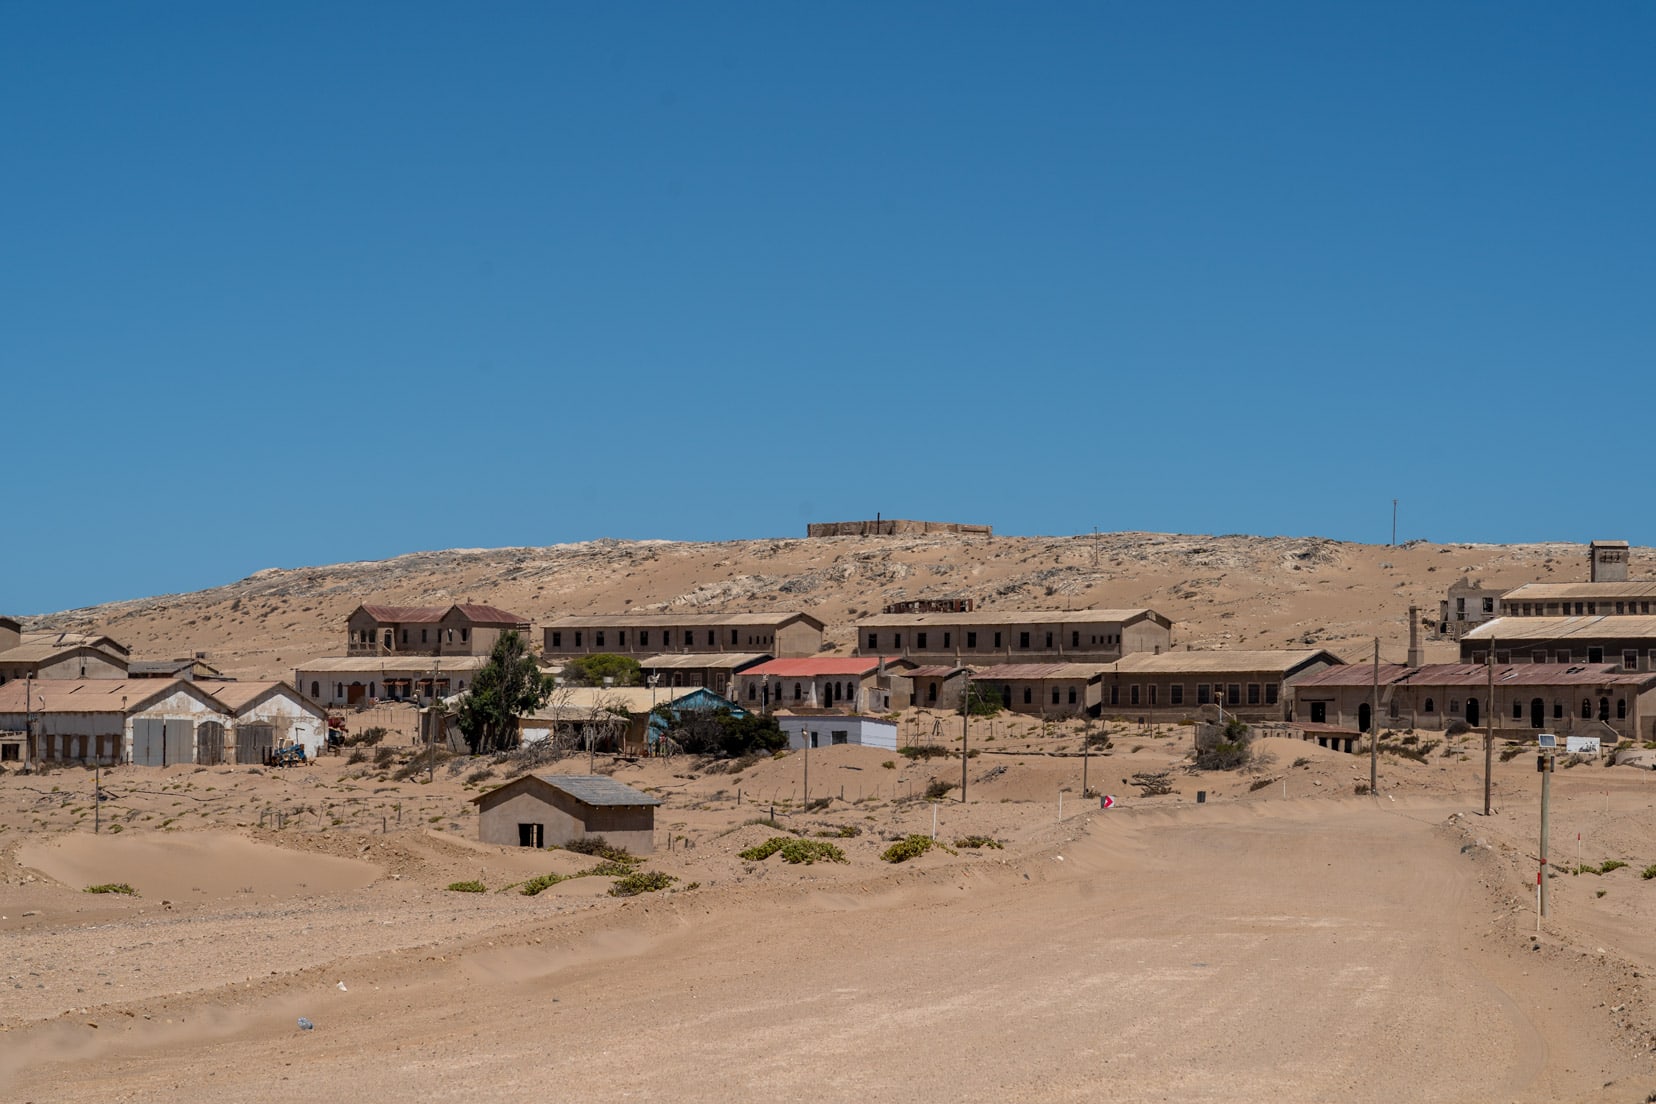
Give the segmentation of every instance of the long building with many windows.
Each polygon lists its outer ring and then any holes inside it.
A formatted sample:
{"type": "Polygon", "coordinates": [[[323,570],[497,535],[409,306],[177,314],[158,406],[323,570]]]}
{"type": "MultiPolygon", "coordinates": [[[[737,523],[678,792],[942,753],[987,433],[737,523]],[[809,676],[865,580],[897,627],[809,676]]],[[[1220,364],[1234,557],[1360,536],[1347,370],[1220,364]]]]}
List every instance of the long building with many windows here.
{"type": "Polygon", "coordinates": [[[883,614],[859,620],[856,631],[857,655],[893,655],[920,663],[1109,663],[1127,654],[1167,652],[1171,647],[1172,620],[1152,610],[1141,608],[1049,611],[980,611],[951,613],[883,614]]]}

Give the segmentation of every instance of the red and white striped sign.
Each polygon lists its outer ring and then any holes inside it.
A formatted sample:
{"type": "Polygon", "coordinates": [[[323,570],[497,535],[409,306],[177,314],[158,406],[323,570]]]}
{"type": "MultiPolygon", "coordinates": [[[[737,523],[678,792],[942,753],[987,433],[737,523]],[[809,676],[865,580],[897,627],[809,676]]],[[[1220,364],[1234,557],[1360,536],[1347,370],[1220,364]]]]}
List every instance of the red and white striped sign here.
{"type": "Polygon", "coordinates": [[[1101,800],[1101,807],[1105,809],[1113,808],[1116,804],[1116,800],[1113,795],[1105,795],[1101,800]]]}

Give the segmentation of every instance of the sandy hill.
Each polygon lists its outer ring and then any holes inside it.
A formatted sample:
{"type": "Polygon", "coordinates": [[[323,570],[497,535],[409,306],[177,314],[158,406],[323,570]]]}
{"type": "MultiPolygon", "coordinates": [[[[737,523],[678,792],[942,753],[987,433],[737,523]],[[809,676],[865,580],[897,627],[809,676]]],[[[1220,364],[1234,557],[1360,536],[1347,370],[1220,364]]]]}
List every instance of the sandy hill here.
{"type": "MultiPolygon", "coordinates": [[[[1175,644],[1200,648],[1320,645],[1350,658],[1366,658],[1377,635],[1388,653],[1401,658],[1411,603],[1434,616],[1448,585],[1465,576],[1508,587],[1531,581],[1574,581],[1586,579],[1585,544],[1498,545],[1413,542],[1395,547],[1346,543],[1317,538],[1113,533],[1070,537],[894,537],[748,540],[710,543],[600,540],[547,547],[419,552],[379,561],[260,571],[236,583],[206,590],[83,608],[33,619],[30,628],[100,627],[130,644],[138,657],[180,656],[201,650],[228,672],[243,677],[280,677],[305,659],[341,651],[346,614],[362,600],[422,605],[471,600],[507,607],[539,623],[557,615],[634,609],[708,612],[799,608],[826,620],[833,645],[849,650],[854,620],[893,600],[969,595],[985,610],[1152,606],[1175,619],[1175,644]]],[[[1633,573],[1649,575],[1656,553],[1634,549],[1633,573]]],[[[1446,645],[1433,658],[1453,655],[1446,645]]]]}

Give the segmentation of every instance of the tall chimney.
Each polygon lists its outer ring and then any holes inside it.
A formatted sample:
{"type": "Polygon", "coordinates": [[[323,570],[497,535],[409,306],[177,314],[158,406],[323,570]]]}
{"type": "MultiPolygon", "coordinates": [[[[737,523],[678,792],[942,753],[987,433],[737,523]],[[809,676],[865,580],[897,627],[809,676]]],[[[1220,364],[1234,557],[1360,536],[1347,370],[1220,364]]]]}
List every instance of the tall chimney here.
{"type": "Polygon", "coordinates": [[[1418,668],[1424,665],[1424,654],[1420,639],[1420,620],[1418,607],[1412,605],[1409,609],[1409,644],[1406,659],[1406,666],[1410,668],[1418,668]]]}

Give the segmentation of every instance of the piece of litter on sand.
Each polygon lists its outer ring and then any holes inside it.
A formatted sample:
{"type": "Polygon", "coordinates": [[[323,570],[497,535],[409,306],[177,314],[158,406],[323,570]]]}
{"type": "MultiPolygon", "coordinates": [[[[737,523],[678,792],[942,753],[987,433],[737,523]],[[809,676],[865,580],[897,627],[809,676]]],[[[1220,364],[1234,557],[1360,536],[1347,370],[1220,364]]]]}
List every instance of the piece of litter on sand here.
{"type": "Polygon", "coordinates": [[[344,992],[348,991],[345,982],[341,981],[337,983],[337,987],[340,991],[344,992]]]}
{"type": "Polygon", "coordinates": [[[314,1024],[308,1018],[300,1017],[297,1022],[300,1029],[306,1031],[313,1030],[314,1024]]]}

